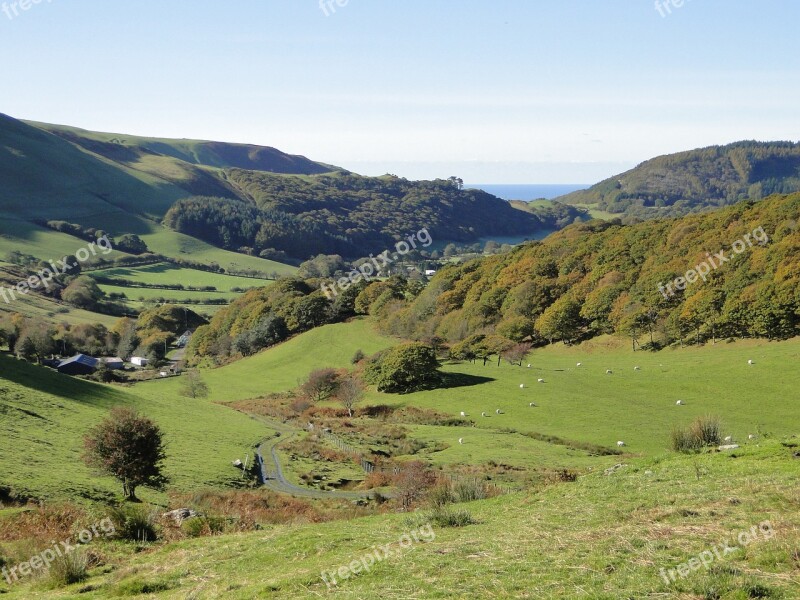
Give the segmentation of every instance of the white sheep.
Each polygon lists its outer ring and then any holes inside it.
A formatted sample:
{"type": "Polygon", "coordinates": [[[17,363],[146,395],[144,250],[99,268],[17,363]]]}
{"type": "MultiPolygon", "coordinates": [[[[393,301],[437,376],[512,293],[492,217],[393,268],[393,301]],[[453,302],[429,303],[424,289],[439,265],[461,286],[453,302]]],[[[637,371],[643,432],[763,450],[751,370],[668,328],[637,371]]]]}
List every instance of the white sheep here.
{"type": "Polygon", "coordinates": [[[581,367],[582,365],[581,361],[580,363],[579,361],[576,365],[577,367],[581,367]]]}
{"type": "Polygon", "coordinates": [[[751,359],[749,360],[748,361],[748,365],[754,365],[754,361],[751,359]]]}
{"type": "Polygon", "coordinates": [[[624,441],[617,441],[617,446],[620,447],[624,447],[626,445],[624,441]]]}
{"type": "Polygon", "coordinates": [[[524,389],[525,385],[524,387],[524,384],[520,384],[520,389],[524,389]]]}
{"type": "Polygon", "coordinates": [[[459,444],[463,444],[463,438],[459,438],[458,442],[459,444]]]}
{"type": "Polygon", "coordinates": [[[481,413],[482,417],[487,417],[487,413],[485,412],[483,412],[481,413]]]}
{"type": "Polygon", "coordinates": [[[461,417],[466,417],[466,413],[463,411],[461,411],[460,414],[461,417]]]}
{"type": "Polygon", "coordinates": [[[546,381],[542,378],[539,378],[538,381],[538,383],[543,383],[546,381]]]}
{"type": "Polygon", "coordinates": [[[642,369],[638,366],[635,366],[634,369],[634,371],[639,371],[642,369]]]}
{"type": "Polygon", "coordinates": [[[676,405],[681,406],[684,404],[682,400],[678,400],[676,403],[676,405]]]}
{"type": "Polygon", "coordinates": [[[530,402],[532,403],[529,403],[529,407],[536,407],[536,404],[534,402],[530,402]]]}
{"type": "Polygon", "coordinates": [[[732,442],[732,436],[726,436],[724,439],[725,443],[732,442]]]}
{"type": "Polygon", "coordinates": [[[496,412],[496,414],[500,415],[501,413],[502,415],[502,411],[499,409],[497,409],[496,412]]]}
{"type": "Polygon", "coordinates": [[[610,375],[613,374],[613,371],[609,369],[609,370],[606,371],[606,374],[610,375]]]}
{"type": "Polygon", "coordinates": [[[529,364],[528,363],[527,368],[531,368],[531,366],[533,365],[529,364]]]}
{"type": "Polygon", "coordinates": [[[749,440],[753,440],[757,437],[755,435],[751,434],[747,436],[749,440]]]}

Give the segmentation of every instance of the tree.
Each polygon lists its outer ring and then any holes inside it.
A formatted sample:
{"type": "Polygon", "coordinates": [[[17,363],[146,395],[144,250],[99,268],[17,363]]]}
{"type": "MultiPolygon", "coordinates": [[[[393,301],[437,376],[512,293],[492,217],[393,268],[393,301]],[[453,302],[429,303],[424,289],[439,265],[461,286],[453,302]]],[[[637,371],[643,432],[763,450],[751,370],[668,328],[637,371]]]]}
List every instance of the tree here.
{"type": "Polygon", "coordinates": [[[55,331],[46,324],[30,321],[22,330],[16,344],[15,348],[18,355],[28,360],[35,358],[40,362],[49,355],[53,353],[55,349],[55,343],[54,341],[55,331]]]}
{"type": "Polygon", "coordinates": [[[404,464],[403,468],[396,481],[397,492],[403,509],[408,510],[412,505],[423,497],[429,488],[436,484],[436,476],[423,461],[411,461],[404,464]]]}
{"type": "Polygon", "coordinates": [[[441,378],[438,370],[439,364],[434,349],[424,344],[415,342],[398,345],[378,355],[372,359],[365,372],[365,377],[368,382],[377,386],[378,390],[393,393],[405,393],[440,383],[441,378]]]}
{"type": "Polygon", "coordinates": [[[206,398],[209,394],[209,389],[207,385],[203,380],[199,370],[195,369],[187,371],[183,377],[179,393],[185,397],[196,399],[197,398],[206,398]]]}
{"type": "Polygon", "coordinates": [[[347,410],[350,417],[353,417],[353,408],[363,397],[364,391],[360,382],[353,377],[347,377],[340,382],[336,393],[336,397],[347,410]]]}
{"type": "Polygon", "coordinates": [[[163,434],[160,428],[151,420],[126,407],[115,407],[105,420],[91,430],[84,439],[84,460],[86,464],[116,478],[122,483],[124,496],[127,500],[136,501],[135,490],[141,486],[162,489],[167,480],[162,471],[162,463],[166,456],[164,448],[163,434]]]}
{"type": "Polygon", "coordinates": [[[542,336],[552,343],[554,339],[559,339],[567,343],[573,340],[580,333],[581,321],[580,312],[581,304],[567,294],[560,298],[543,312],[536,322],[536,327],[542,336]]]}
{"type": "Polygon", "coordinates": [[[339,385],[338,374],[334,369],[327,368],[313,370],[309,375],[307,379],[300,387],[300,392],[305,396],[316,402],[324,401],[332,396],[337,390],[339,385]]]}
{"type": "Polygon", "coordinates": [[[509,363],[522,365],[523,360],[531,350],[531,344],[527,343],[519,343],[514,345],[502,352],[502,357],[506,359],[509,363]]]}
{"type": "Polygon", "coordinates": [[[90,310],[96,307],[99,301],[103,298],[104,294],[95,281],[95,280],[87,276],[79,276],[72,281],[62,292],[62,299],[66,302],[76,307],[90,310]]]}

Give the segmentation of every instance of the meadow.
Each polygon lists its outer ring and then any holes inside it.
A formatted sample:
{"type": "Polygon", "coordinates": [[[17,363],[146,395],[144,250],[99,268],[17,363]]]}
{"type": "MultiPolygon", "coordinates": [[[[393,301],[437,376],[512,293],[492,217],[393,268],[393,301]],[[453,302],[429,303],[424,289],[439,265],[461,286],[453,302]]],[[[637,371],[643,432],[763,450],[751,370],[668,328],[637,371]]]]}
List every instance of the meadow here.
{"type": "MultiPolygon", "coordinates": [[[[231,461],[253,454],[253,446],[274,432],[244,415],[203,399],[188,399],[178,395],[176,386],[161,390],[155,386],[113,387],[64,376],[46,368],[28,364],[0,354],[0,436],[4,448],[0,455],[0,483],[9,486],[22,496],[44,497],[53,500],[104,500],[120,494],[119,485],[111,478],[97,475],[85,466],[81,459],[83,437],[92,426],[104,418],[112,407],[121,405],[133,407],[157,422],[165,432],[168,457],[164,469],[175,488],[187,490],[235,485],[241,474],[231,466],[231,461]]],[[[166,503],[166,495],[142,488],[139,495],[147,501],[162,505],[166,503]]]]}
{"type": "Polygon", "coordinates": [[[800,545],[800,512],[796,511],[799,487],[792,447],[773,441],[741,449],[733,461],[729,455],[673,456],[663,460],[636,459],[611,475],[587,474],[572,482],[455,506],[466,512],[474,523],[458,528],[441,526],[429,511],[384,515],[318,524],[269,526],[257,532],[174,542],[113,560],[111,564],[92,569],[88,581],[52,591],[35,582],[6,587],[6,598],[102,598],[146,595],[153,598],[233,599],[334,597],[339,598],[565,598],[603,600],[646,598],[745,600],[752,598],[790,599],[799,597],[797,550],[800,545]],[[728,542],[737,549],[673,581],[665,573],[755,527],[761,533],[745,545],[728,542]],[[388,557],[343,577],[335,572],[374,552],[377,547],[392,551],[388,557]],[[415,543],[409,534],[422,528],[432,533],[415,543]]]}

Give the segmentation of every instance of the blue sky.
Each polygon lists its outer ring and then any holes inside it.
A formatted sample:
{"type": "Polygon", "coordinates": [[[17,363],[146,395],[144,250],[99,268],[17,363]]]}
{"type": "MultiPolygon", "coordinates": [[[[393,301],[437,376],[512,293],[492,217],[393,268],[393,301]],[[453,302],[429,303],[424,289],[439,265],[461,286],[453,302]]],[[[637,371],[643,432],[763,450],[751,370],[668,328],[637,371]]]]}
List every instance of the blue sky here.
{"type": "Polygon", "coordinates": [[[652,0],[348,0],[343,7],[332,0],[324,11],[318,0],[136,0],[43,0],[24,11],[9,0],[0,0],[0,49],[0,111],[16,117],[132,134],[209,139],[269,145],[371,175],[389,172],[412,178],[459,176],[470,183],[592,183],[658,154],[744,139],[800,140],[800,55],[796,44],[800,7],[798,0],[683,0],[664,0],[660,13],[652,0]]]}

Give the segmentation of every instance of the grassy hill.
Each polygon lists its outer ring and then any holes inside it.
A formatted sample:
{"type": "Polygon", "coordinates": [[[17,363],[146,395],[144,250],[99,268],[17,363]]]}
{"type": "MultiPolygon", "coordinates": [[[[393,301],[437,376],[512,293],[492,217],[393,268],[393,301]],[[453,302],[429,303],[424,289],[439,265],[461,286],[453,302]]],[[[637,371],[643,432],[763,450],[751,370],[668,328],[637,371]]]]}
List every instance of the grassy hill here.
{"type": "Polygon", "coordinates": [[[123,159],[140,164],[150,158],[160,156],[175,159],[182,163],[221,169],[236,168],[277,173],[309,175],[339,170],[339,167],[323,164],[298,155],[290,155],[271,147],[209,141],[139,137],[125,134],[94,132],[72,127],[27,121],[31,125],[52,133],[97,154],[116,160],[123,159]]]}
{"type": "Polygon", "coordinates": [[[753,598],[796,598],[799,590],[797,555],[800,525],[796,504],[798,491],[796,449],[773,441],[725,454],[626,461],[626,466],[611,475],[596,473],[539,490],[460,505],[475,523],[461,528],[442,527],[426,513],[378,516],[323,524],[269,527],[264,531],[171,543],[136,555],[120,555],[92,571],[89,581],[61,590],[49,590],[25,583],[7,589],[7,598],[102,598],[145,594],[151,598],[246,599],[257,597],[304,598],[314,597],[461,598],[566,598],[585,599],[654,598],[742,600],[753,598]],[[701,564],[685,578],[677,577],[677,567],[707,551],[713,555],[706,570],[701,564]],[[356,571],[329,588],[321,577],[353,564],[356,571]],[[380,548],[391,555],[366,569],[355,563],[380,548]],[[755,527],[756,533],[745,546],[731,540],[755,527]],[[732,552],[722,554],[725,539],[732,552]],[[669,580],[669,570],[676,570],[675,582],[669,580]]]}
{"type": "Polygon", "coordinates": [[[800,144],[788,142],[762,142],[746,141],[723,146],[715,146],[658,157],[644,162],[633,169],[605,180],[585,190],[578,191],[558,198],[559,202],[590,208],[598,214],[609,213],[641,218],[674,217],[726,206],[745,199],[759,200],[775,193],[785,194],[800,191],[800,144]]]}
{"type": "MultiPolygon", "coordinates": [[[[118,484],[111,478],[97,476],[81,462],[82,438],[89,428],[106,416],[111,407],[119,405],[131,406],[155,420],[165,431],[168,450],[166,471],[176,488],[187,490],[231,485],[240,473],[231,467],[231,461],[253,452],[252,446],[273,432],[243,415],[205,400],[185,398],[177,394],[177,386],[154,386],[142,385],[131,388],[112,387],[88,382],[61,375],[47,368],[32,366],[0,354],[0,436],[4,441],[0,461],[0,486],[9,487],[20,495],[53,500],[107,499],[119,493],[118,484]]],[[[143,499],[160,504],[165,504],[165,495],[142,489],[143,499]]]]}

